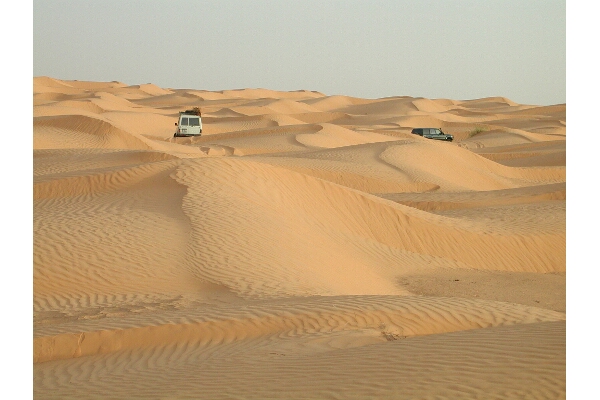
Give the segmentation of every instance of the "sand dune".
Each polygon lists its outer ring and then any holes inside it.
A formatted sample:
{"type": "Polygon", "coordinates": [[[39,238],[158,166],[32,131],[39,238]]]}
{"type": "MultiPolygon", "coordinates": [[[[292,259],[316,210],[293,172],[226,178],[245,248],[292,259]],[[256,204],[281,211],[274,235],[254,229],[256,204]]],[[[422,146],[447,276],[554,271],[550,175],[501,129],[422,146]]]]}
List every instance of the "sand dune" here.
{"type": "Polygon", "coordinates": [[[34,395],[55,398],[79,397],[83,392],[90,397],[101,397],[107,393],[117,398],[142,398],[189,397],[229,398],[236,393],[243,393],[243,398],[379,398],[483,398],[494,399],[517,398],[565,398],[564,375],[565,353],[565,326],[561,321],[535,324],[524,324],[435,335],[348,348],[335,349],[344,341],[331,337],[328,343],[308,335],[304,338],[305,347],[331,346],[330,350],[315,354],[290,351],[290,345],[296,339],[283,337],[265,346],[256,346],[254,351],[241,352],[239,345],[223,345],[223,355],[194,352],[184,347],[170,346],[159,352],[121,351],[106,355],[77,358],[71,361],[51,362],[37,364],[38,373],[34,382],[34,395]],[[307,385],[307,376],[312,377],[307,385]]]}
{"type": "Polygon", "coordinates": [[[34,111],[34,117],[54,116],[75,115],[79,115],[88,116],[92,118],[97,118],[99,114],[101,114],[106,111],[96,104],[89,100],[67,100],[61,101],[60,96],[49,101],[41,100],[37,102],[37,106],[34,111]]]}
{"type": "Polygon", "coordinates": [[[303,103],[287,99],[283,99],[272,102],[266,106],[269,109],[274,113],[283,114],[293,114],[310,112],[314,112],[317,110],[310,106],[303,103]]]}
{"type": "Polygon", "coordinates": [[[102,120],[79,115],[68,115],[66,116],[42,117],[37,117],[34,122],[34,149],[68,148],[77,147],[81,148],[148,149],[148,147],[136,137],[102,120]]]}
{"type": "Polygon", "coordinates": [[[261,115],[256,116],[232,117],[204,118],[203,121],[206,121],[206,135],[228,132],[244,131],[259,128],[266,128],[275,126],[279,126],[277,122],[261,115]]]}
{"type": "Polygon", "coordinates": [[[516,145],[509,145],[492,148],[487,149],[483,146],[473,149],[473,151],[489,159],[508,166],[561,166],[566,164],[566,151],[562,140],[555,141],[550,141],[529,143],[516,145]]]}
{"type": "Polygon", "coordinates": [[[324,96],[324,97],[306,100],[302,101],[305,103],[312,106],[314,109],[322,111],[333,111],[349,106],[359,104],[365,104],[370,102],[368,100],[346,96],[335,95],[331,96],[324,96]]]}
{"type": "Polygon", "coordinates": [[[565,398],[566,152],[566,105],[524,106],[502,97],[462,100],[397,97],[370,100],[308,91],[285,92],[263,89],[210,91],[108,82],[65,81],[38,76],[34,80],[33,160],[34,396],[41,398],[499,398],[565,398]],[[202,108],[203,136],[173,138],[178,112],[193,107],[202,108]],[[434,141],[409,133],[415,127],[440,127],[456,136],[454,142],[434,141]]]}
{"type": "Polygon", "coordinates": [[[552,183],[564,181],[566,176],[564,168],[557,167],[525,168],[512,168],[501,165],[471,152],[460,147],[423,139],[417,141],[388,147],[381,157],[385,161],[401,169],[415,180],[431,182],[439,186],[443,191],[488,190],[494,190],[527,185],[552,183]],[[443,151],[439,150],[443,145],[443,151]]]}
{"type": "Polygon", "coordinates": [[[100,91],[109,88],[116,88],[127,89],[127,85],[121,82],[116,81],[108,82],[97,82],[85,81],[72,80],[68,81],[59,81],[68,86],[79,89],[84,90],[89,90],[100,91]]]}
{"type": "Polygon", "coordinates": [[[158,87],[158,86],[151,84],[145,84],[141,85],[136,85],[131,87],[139,89],[142,91],[152,96],[162,95],[174,93],[172,91],[158,87]]]}
{"type": "Polygon", "coordinates": [[[332,124],[326,123],[319,124],[321,128],[318,132],[310,134],[302,134],[296,135],[296,140],[302,144],[309,147],[328,148],[344,147],[359,144],[395,140],[387,136],[370,132],[358,132],[332,124]]]}
{"type": "Polygon", "coordinates": [[[469,100],[460,102],[459,104],[464,107],[478,109],[494,109],[512,107],[516,107],[519,109],[524,107],[506,98],[498,96],[499,97],[493,97],[477,99],[469,100]]]}
{"type": "Polygon", "coordinates": [[[160,140],[172,137],[175,128],[172,116],[167,116],[149,112],[136,112],[112,111],[103,113],[102,117],[111,124],[130,133],[154,139],[160,140]]]}
{"type": "Polygon", "coordinates": [[[204,115],[210,117],[242,117],[246,115],[234,111],[229,108],[223,107],[225,108],[221,108],[217,111],[213,111],[207,114],[206,111],[204,115]]]}
{"type": "Polygon", "coordinates": [[[220,350],[211,347],[227,344],[250,342],[247,347],[257,347],[274,340],[274,336],[293,338],[310,335],[312,340],[320,339],[325,348],[304,348],[306,343],[288,350],[302,353],[306,350],[313,354],[337,348],[355,347],[352,342],[358,340],[362,345],[421,336],[483,328],[564,320],[564,314],[557,312],[528,307],[478,300],[420,297],[408,296],[391,298],[379,296],[372,297],[354,296],[355,297],[307,298],[290,303],[279,301],[268,303],[249,304],[241,310],[237,307],[203,307],[199,310],[173,310],[166,315],[165,310],[148,313],[140,313],[136,316],[113,316],[109,326],[103,321],[93,319],[83,322],[78,317],[58,330],[50,324],[40,329],[42,337],[34,340],[34,361],[40,362],[103,354],[126,350],[158,348],[176,344],[216,352],[220,350]],[[328,346],[328,341],[338,341],[338,345],[328,346]]]}
{"type": "Polygon", "coordinates": [[[224,90],[220,92],[225,96],[229,98],[236,98],[253,100],[269,98],[272,99],[307,99],[325,97],[322,93],[304,90],[285,92],[257,88],[257,89],[224,90]]]}
{"type": "Polygon", "coordinates": [[[350,114],[363,115],[374,114],[380,117],[387,115],[392,115],[394,116],[408,114],[412,112],[419,111],[414,103],[415,99],[408,97],[402,97],[398,98],[388,98],[376,100],[363,104],[358,104],[349,106],[337,110],[350,114]]]}
{"type": "Polygon", "coordinates": [[[447,111],[453,107],[445,102],[438,102],[429,99],[421,98],[422,99],[417,99],[412,102],[416,109],[422,112],[431,113],[442,113],[447,111]]]}
{"type": "Polygon", "coordinates": [[[296,135],[304,133],[314,133],[321,128],[317,125],[302,124],[298,125],[285,125],[281,126],[275,125],[269,128],[261,128],[229,132],[201,138],[183,139],[177,139],[178,142],[199,145],[202,150],[206,152],[215,149],[225,148],[230,149],[230,154],[243,155],[295,152],[297,151],[306,150],[306,146],[303,145],[296,140],[296,135]]]}
{"type": "Polygon", "coordinates": [[[153,108],[157,111],[167,108],[172,109],[174,113],[181,109],[189,108],[201,105],[205,100],[198,92],[177,90],[170,90],[171,93],[152,96],[146,95],[144,98],[134,99],[136,105],[153,108]]]}

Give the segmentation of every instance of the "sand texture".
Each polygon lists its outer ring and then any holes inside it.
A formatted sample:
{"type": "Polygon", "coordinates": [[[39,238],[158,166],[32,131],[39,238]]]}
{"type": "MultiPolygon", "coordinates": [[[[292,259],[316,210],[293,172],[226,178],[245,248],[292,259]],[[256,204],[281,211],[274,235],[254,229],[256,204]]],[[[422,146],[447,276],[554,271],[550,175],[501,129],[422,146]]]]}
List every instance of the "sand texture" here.
{"type": "Polygon", "coordinates": [[[566,105],[543,106],[523,105],[501,97],[461,100],[402,97],[364,99],[306,91],[282,92],[263,89],[211,91],[162,88],[152,84],[130,86],[120,82],[84,82],[35,77],[33,88],[33,176],[34,396],[38,399],[409,399],[553,399],[566,397],[566,105]],[[204,130],[202,137],[173,138],[178,111],[200,106],[204,130]],[[456,136],[453,142],[434,141],[410,133],[413,127],[436,127],[456,136]]]}

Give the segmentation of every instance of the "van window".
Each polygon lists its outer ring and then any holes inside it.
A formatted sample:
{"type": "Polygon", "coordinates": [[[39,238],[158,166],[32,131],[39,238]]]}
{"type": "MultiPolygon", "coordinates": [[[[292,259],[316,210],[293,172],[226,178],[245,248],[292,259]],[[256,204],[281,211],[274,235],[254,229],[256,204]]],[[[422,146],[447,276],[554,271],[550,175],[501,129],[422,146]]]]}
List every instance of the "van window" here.
{"type": "Polygon", "coordinates": [[[181,124],[179,125],[187,126],[188,124],[188,118],[186,117],[182,117],[181,120],[181,124]]]}
{"type": "Polygon", "coordinates": [[[199,126],[199,118],[197,117],[190,117],[189,120],[189,125],[192,126],[199,126]]]}

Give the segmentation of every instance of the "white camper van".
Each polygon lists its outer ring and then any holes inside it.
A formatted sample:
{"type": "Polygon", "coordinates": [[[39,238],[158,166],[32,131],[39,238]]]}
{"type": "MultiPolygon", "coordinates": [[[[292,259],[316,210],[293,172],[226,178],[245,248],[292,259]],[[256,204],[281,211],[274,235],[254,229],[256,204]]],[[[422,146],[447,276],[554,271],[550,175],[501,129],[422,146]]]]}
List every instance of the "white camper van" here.
{"type": "Polygon", "coordinates": [[[192,109],[184,111],[179,113],[179,120],[175,124],[177,127],[174,137],[201,136],[202,132],[202,128],[201,113],[199,108],[196,107],[192,109]]]}

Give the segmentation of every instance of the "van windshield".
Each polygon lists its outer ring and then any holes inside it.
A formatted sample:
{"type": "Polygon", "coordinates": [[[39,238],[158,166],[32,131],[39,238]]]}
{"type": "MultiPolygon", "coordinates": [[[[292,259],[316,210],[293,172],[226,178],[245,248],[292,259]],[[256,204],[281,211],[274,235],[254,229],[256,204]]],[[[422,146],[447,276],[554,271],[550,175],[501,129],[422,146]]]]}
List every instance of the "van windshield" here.
{"type": "Polygon", "coordinates": [[[200,125],[199,118],[197,117],[190,117],[189,120],[189,126],[198,126],[200,125]]]}

